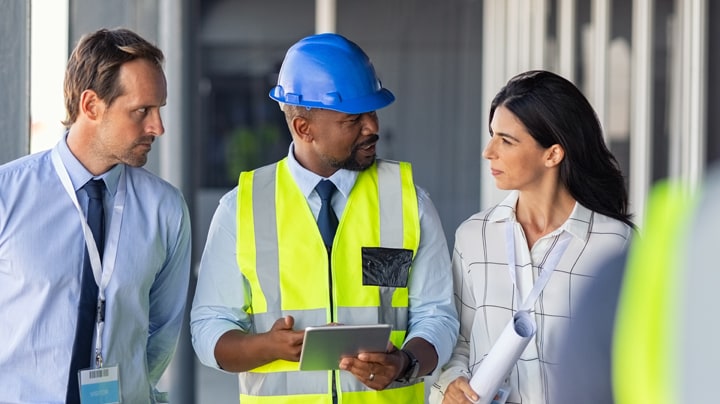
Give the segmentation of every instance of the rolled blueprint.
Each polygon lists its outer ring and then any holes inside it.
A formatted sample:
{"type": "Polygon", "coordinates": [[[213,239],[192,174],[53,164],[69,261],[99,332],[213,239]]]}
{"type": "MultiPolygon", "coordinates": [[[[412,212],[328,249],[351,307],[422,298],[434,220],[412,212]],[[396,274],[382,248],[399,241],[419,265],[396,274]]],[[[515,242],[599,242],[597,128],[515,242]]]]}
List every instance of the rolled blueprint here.
{"type": "Polygon", "coordinates": [[[475,403],[484,404],[490,404],[504,381],[536,332],[537,326],[533,317],[528,311],[522,310],[517,312],[507,325],[482,362],[477,370],[473,374],[469,384],[481,398],[475,403]]]}

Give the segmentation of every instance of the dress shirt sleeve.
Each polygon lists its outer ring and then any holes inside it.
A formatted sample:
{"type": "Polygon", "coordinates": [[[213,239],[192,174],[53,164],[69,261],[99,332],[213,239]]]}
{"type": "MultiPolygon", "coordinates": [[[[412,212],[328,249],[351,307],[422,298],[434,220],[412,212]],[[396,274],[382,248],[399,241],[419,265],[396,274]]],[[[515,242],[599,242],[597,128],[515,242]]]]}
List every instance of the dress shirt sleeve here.
{"type": "Polygon", "coordinates": [[[439,216],[431,200],[426,192],[418,186],[417,191],[419,209],[421,234],[418,250],[412,265],[412,270],[409,282],[409,330],[406,340],[416,337],[420,337],[433,345],[437,351],[438,359],[438,367],[442,366],[449,358],[456,341],[459,327],[456,309],[453,302],[452,280],[450,265],[450,260],[447,243],[439,216]]]}
{"type": "Polygon", "coordinates": [[[181,193],[177,191],[180,202],[177,214],[169,215],[167,219],[170,227],[168,231],[168,257],[163,267],[157,274],[149,294],[149,324],[147,348],[147,358],[149,379],[153,386],[158,382],[173,356],[178,340],[183,321],[187,298],[190,270],[191,244],[191,227],[188,209],[181,193]]]}
{"type": "Polygon", "coordinates": [[[236,220],[237,188],[222,197],[210,225],[207,240],[200,264],[197,285],[191,311],[190,325],[194,350],[202,363],[207,366],[219,369],[214,353],[216,344],[220,337],[228,331],[236,329],[248,331],[250,326],[250,320],[244,309],[249,305],[245,296],[251,296],[247,291],[249,287],[236,262],[236,220]]]}

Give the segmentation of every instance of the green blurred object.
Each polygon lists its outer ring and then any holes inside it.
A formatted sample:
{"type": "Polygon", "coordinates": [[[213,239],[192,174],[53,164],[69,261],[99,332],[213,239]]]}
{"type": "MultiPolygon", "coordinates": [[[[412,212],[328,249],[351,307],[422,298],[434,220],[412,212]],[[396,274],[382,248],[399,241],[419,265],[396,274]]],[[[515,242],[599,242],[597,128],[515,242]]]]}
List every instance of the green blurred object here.
{"type": "Polygon", "coordinates": [[[231,132],[228,142],[228,146],[225,151],[227,175],[229,180],[236,182],[240,172],[254,169],[277,159],[277,155],[276,151],[280,142],[279,141],[281,135],[278,127],[274,125],[263,125],[256,129],[247,127],[240,127],[231,132]]]}

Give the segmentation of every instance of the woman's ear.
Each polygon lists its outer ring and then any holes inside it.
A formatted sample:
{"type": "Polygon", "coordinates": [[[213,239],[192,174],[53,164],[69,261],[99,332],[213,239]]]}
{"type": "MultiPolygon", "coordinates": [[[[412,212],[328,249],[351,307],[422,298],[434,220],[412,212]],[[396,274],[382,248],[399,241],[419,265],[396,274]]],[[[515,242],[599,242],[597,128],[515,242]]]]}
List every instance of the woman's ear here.
{"type": "Polygon", "coordinates": [[[554,144],[547,149],[546,153],[546,157],[545,164],[548,168],[556,166],[560,164],[564,158],[564,149],[558,144],[554,144]]]}

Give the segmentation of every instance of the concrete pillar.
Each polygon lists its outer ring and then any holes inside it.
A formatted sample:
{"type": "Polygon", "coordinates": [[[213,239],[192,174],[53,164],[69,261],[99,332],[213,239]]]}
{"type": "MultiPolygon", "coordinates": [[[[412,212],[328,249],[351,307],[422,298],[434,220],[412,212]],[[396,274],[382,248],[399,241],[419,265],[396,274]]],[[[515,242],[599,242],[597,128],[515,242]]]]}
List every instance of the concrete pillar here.
{"type": "Polygon", "coordinates": [[[0,163],[4,163],[29,153],[30,149],[30,1],[0,0],[0,83],[3,83],[3,88],[0,92],[0,146],[0,163]]]}

